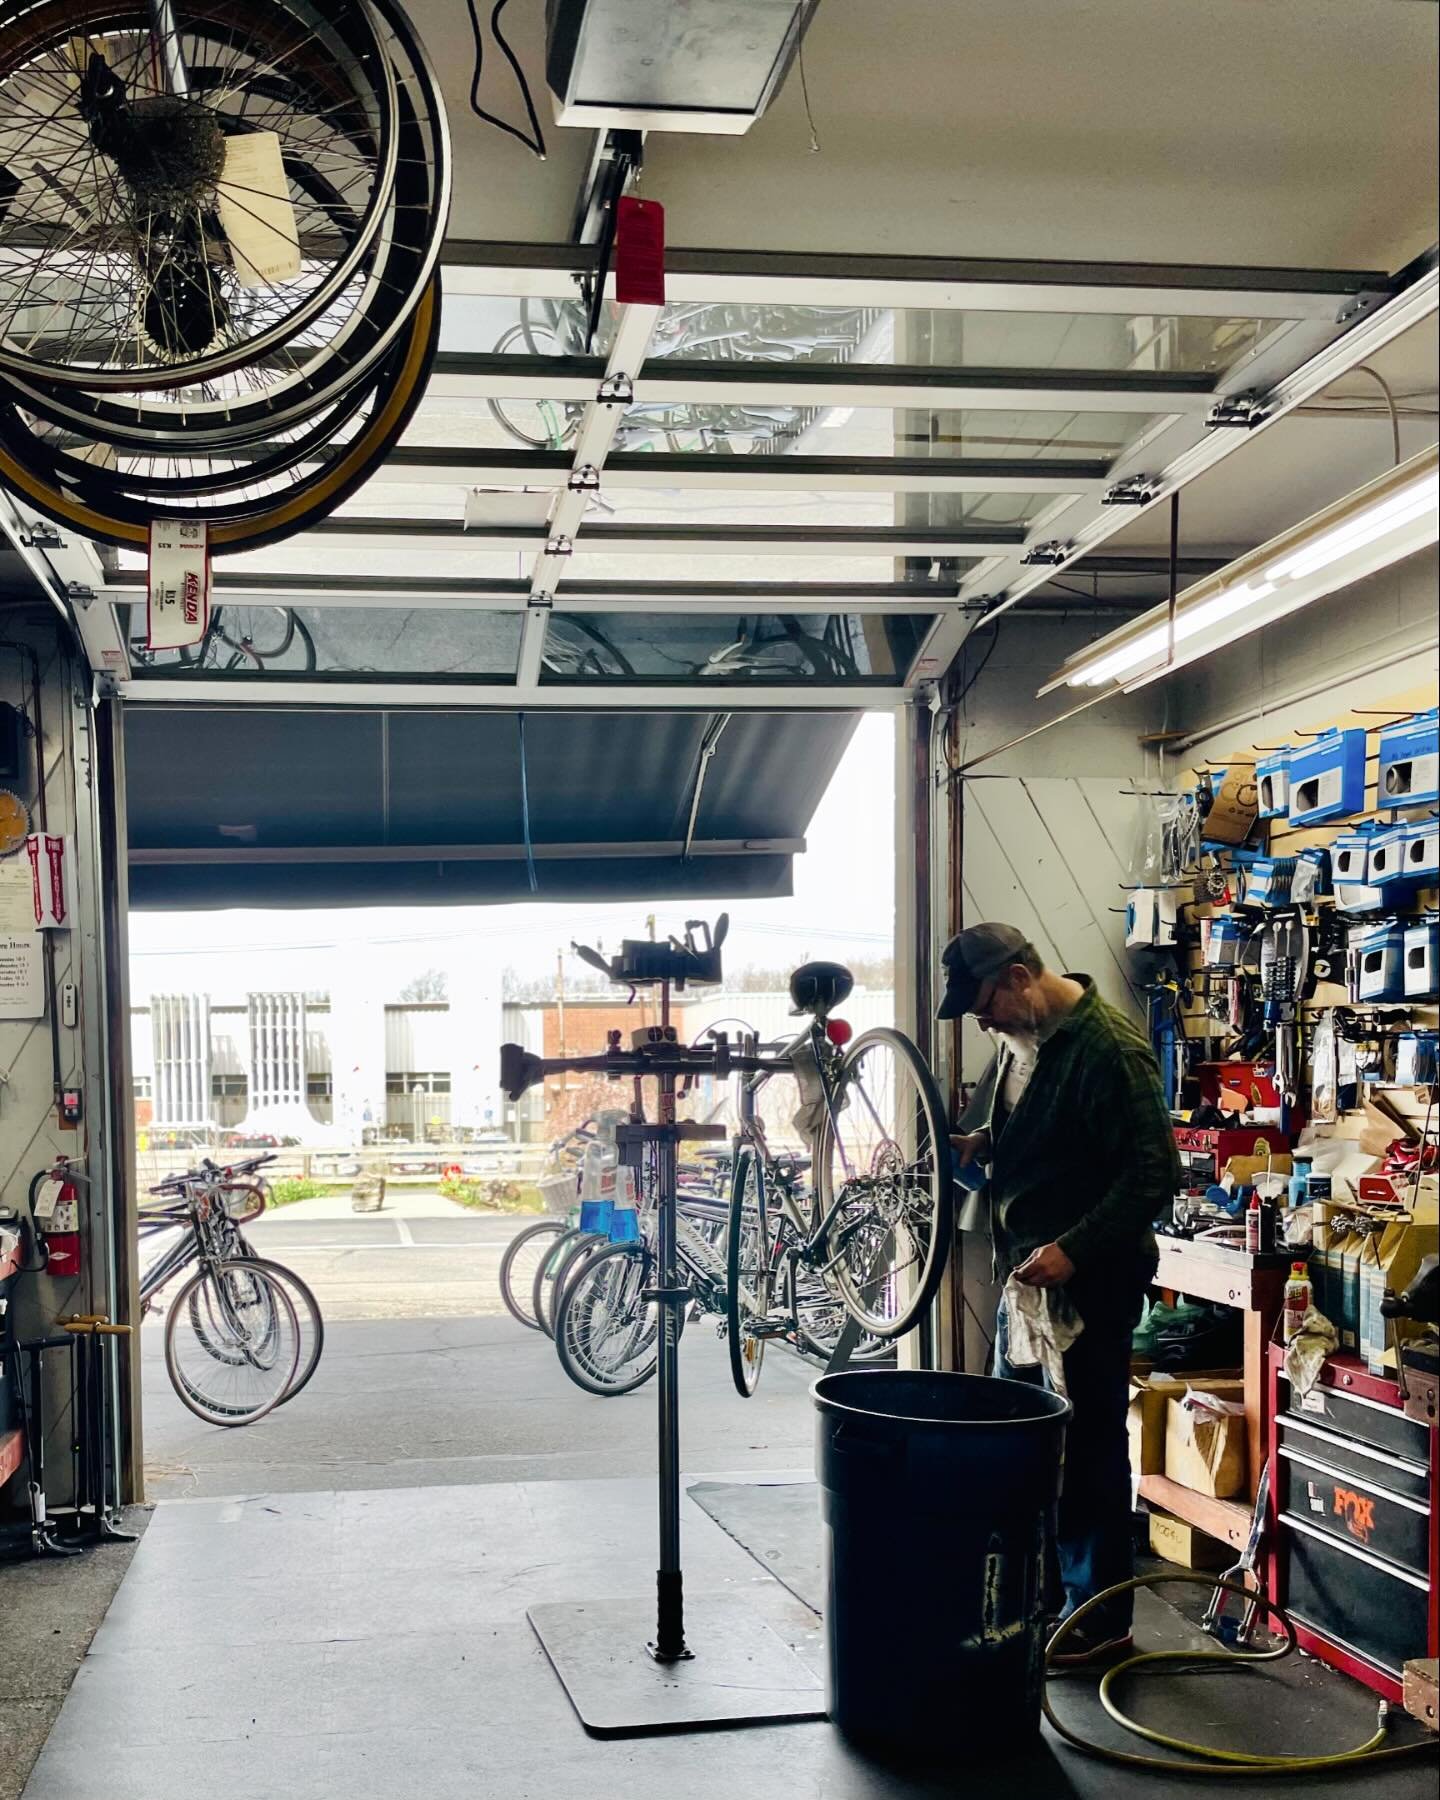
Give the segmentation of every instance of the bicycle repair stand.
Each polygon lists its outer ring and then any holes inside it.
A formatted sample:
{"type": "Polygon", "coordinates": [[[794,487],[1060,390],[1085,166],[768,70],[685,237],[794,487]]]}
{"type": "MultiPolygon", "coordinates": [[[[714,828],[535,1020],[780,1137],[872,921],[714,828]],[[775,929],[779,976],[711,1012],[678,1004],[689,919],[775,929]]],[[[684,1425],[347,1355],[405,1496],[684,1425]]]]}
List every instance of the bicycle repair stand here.
{"type": "MultiPolygon", "coordinates": [[[[679,1142],[724,1136],[724,1129],[676,1122],[676,1075],[706,1072],[723,1079],[734,1066],[726,1046],[682,1052],[670,1023],[671,987],[720,980],[719,948],[727,921],[721,918],[713,941],[697,947],[690,925],[685,945],[627,941],[613,964],[584,949],[579,953],[619,982],[659,986],[661,1020],[628,1055],[612,1035],[612,1051],[597,1066],[635,1078],[637,1119],[616,1134],[624,1151],[655,1154],[658,1285],[647,1296],[661,1309],[657,1349],[659,1558],[655,1601],[643,1597],[537,1605],[526,1614],[586,1730],[597,1737],[618,1737],[824,1718],[823,1684],[742,1593],[692,1596],[687,1627],[680,1549],[681,1522],[678,1357],[681,1311],[692,1295],[680,1282],[675,1258],[679,1142]],[[644,1123],[639,1108],[640,1081],[652,1075],[658,1083],[657,1124],[644,1123]]],[[[527,1084],[543,1074],[597,1059],[543,1062],[508,1046],[502,1052],[502,1084],[511,1089],[507,1074],[527,1084]]]]}

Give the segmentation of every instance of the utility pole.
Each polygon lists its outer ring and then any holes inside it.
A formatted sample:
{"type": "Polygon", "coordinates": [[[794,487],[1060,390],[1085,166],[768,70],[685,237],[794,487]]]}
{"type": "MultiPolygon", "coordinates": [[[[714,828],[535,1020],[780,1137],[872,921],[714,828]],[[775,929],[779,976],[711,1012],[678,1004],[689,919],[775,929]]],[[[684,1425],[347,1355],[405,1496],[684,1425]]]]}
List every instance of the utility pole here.
{"type": "MultiPolygon", "coordinates": [[[[565,1002],[565,957],[563,948],[557,952],[556,998],[557,1012],[557,1031],[559,1043],[559,1054],[562,1059],[566,1057],[565,1002]]],[[[568,1072],[561,1072],[561,1090],[562,1094],[568,1089],[568,1072]]]]}

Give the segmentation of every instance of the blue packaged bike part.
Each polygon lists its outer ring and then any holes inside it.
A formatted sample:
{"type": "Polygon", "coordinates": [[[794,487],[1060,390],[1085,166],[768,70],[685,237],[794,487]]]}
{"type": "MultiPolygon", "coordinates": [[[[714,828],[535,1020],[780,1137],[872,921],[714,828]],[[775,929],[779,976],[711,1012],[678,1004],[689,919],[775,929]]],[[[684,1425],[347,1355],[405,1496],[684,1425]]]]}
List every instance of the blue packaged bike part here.
{"type": "Polygon", "coordinates": [[[1396,1003],[1404,1000],[1404,927],[1395,920],[1354,928],[1349,939],[1350,996],[1353,1003],[1396,1003]]]}
{"type": "Polygon", "coordinates": [[[1285,745],[1259,757],[1256,764],[1258,816],[1263,819],[1288,816],[1291,760],[1294,753],[1291,746],[1285,745]]]}
{"type": "Polygon", "coordinates": [[[1427,1000],[1440,996],[1440,920],[1433,914],[1406,926],[1404,936],[1404,997],[1408,1000],[1427,1000]]]}
{"type": "Polygon", "coordinates": [[[1298,904],[1305,904],[1322,895],[1329,895],[1331,891],[1331,864],[1330,851],[1325,846],[1312,846],[1300,852],[1296,860],[1296,868],[1291,887],[1292,900],[1298,904]]]}
{"type": "Polygon", "coordinates": [[[1404,827],[1406,835],[1404,861],[1406,878],[1424,886],[1440,883],[1440,819],[1431,817],[1423,820],[1412,820],[1404,827]]]}
{"type": "Polygon", "coordinates": [[[1402,1033],[1396,1040],[1395,1082],[1402,1086],[1434,1086],[1440,1078],[1440,1034],[1432,1031],[1402,1033]]]}
{"type": "Polygon", "coordinates": [[[1205,942],[1205,965],[1212,968],[1231,968],[1239,962],[1246,933],[1244,922],[1230,914],[1222,914],[1204,922],[1208,927],[1205,942]]]}
{"type": "Polygon", "coordinates": [[[1351,815],[1364,809],[1365,797],[1366,737],[1364,729],[1330,730],[1311,743],[1293,752],[1290,767],[1289,820],[1293,826],[1304,827],[1351,815]]]}
{"type": "Polygon", "coordinates": [[[1384,886],[1407,878],[1406,857],[1408,828],[1402,821],[1387,825],[1381,824],[1370,835],[1366,871],[1368,884],[1384,886]]]}
{"type": "Polygon", "coordinates": [[[1244,872],[1241,904],[1246,907],[1277,908],[1290,905],[1296,864],[1296,858],[1256,857],[1244,872]]]}
{"type": "Polygon", "coordinates": [[[1391,903],[1379,885],[1368,880],[1371,842],[1381,828],[1375,821],[1368,821],[1338,834],[1330,846],[1332,876],[1335,904],[1340,911],[1355,913],[1381,910],[1391,903]]]}
{"type": "Polygon", "coordinates": [[[1440,798],[1440,719],[1435,708],[1415,715],[1407,721],[1385,727],[1379,734],[1378,800],[1381,806],[1396,809],[1433,803],[1440,798]]]}

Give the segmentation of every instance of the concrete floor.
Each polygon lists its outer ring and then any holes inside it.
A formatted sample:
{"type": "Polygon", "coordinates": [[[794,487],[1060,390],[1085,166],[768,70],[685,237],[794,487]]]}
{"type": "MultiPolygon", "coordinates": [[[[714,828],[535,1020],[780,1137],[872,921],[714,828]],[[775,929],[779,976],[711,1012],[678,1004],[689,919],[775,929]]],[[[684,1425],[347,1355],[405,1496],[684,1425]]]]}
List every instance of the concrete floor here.
{"type": "MultiPolygon", "coordinates": [[[[1048,1737],[1027,1746],[989,1744],[984,1720],[967,1718],[963,1691],[955,1696],[956,1739],[964,1761],[948,1771],[901,1772],[854,1753],[827,1722],[601,1742],[586,1736],[525,1618],[531,1604],[653,1594],[653,1484],[635,1479],[268,1496],[160,1507],[24,1793],[27,1800],[244,1800],[280,1794],[295,1800],[548,1800],[580,1793],[615,1800],[909,1800],[1003,1793],[1015,1800],[1143,1800],[1195,1786],[1088,1760],[1048,1737]]],[[[1262,1671],[1151,1684],[1137,1707],[1170,1730],[1228,1734],[1294,1749],[1336,1747],[1364,1734],[1368,1704],[1342,1682],[1343,1707],[1321,1701],[1303,1668],[1292,1682],[1262,1671]]],[[[817,1672],[822,1668],[819,1620],[688,1499],[683,1504],[688,1594],[726,1594],[775,1631],[817,1672]]],[[[1433,1795],[1433,1767],[1416,1765],[1365,1776],[1366,1793],[1383,1800],[1433,1795]]],[[[1142,1643],[1194,1646],[1195,1634],[1167,1605],[1148,1599],[1136,1627],[1142,1643]]],[[[1068,1717],[1115,1740],[1087,1681],[1067,1679],[1062,1701],[1068,1717]]],[[[1328,1800],[1355,1793],[1354,1770],[1305,1786],[1328,1800]]],[[[1247,1781],[1247,1791],[1268,1797],[1294,1791],[1290,1784],[1247,1781]]],[[[877,1638],[876,1655],[904,1654],[877,1638]]]]}

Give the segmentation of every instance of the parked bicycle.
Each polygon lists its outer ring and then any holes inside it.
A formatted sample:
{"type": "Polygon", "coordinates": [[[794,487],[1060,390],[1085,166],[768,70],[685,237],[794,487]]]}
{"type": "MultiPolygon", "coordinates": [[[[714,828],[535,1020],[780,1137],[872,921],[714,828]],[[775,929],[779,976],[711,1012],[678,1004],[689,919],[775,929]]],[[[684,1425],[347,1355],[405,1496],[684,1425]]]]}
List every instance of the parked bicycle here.
{"type": "Polygon", "coordinates": [[[252,1423],[300,1392],[313,1376],[323,1349],[325,1325],[309,1285],[283,1265],[256,1255],[242,1229],[266,1208],[266,1191],[257,1171],[275,1158],[263,1155],[223,1168],[206,1159],[198,1168],[169,1178],[149,1191],[162,1198],[141,1207],[138,1221],[142,1237],[178,1233],[141,1275],[140,1294],[142,1319],[164,1287],[185,1269],[193,1269],[166,1307],[164,1341],[167,1373],[181,1403],[208,1423],[232,1427],[252,1423]]]}

